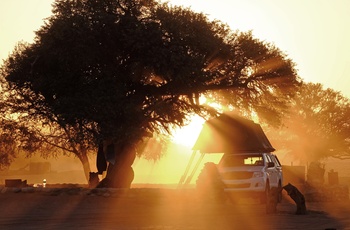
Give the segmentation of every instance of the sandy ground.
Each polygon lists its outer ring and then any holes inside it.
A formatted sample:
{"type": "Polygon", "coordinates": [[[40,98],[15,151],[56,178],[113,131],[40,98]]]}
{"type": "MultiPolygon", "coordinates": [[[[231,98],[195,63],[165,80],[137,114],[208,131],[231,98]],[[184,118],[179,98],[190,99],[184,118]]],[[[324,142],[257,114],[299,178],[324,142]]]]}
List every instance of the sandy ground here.
{"type": "Polygon", "coordinates": [[[0,195],[1,212],[0,217],[0,229],[105,229],[138,230],[167,230],[182,229],[186,230],[211,229],[300,229],[350,229],[350,201],[334,203],[307,203],[308,214],[301,216],[294,214],[296,208],[293,202],[286,197],[277,207],[278,213],[269,215],[265,213],[265,205],[250,199],[243,199],[236,203],[229,202],[219,204],[198,199],[193,190],[159,189],[131,189],[126,191],[114,190],[89,190],[80,188],[63,190],[48,188],[42,190],[14,191],[2,189],[0,195]]]}

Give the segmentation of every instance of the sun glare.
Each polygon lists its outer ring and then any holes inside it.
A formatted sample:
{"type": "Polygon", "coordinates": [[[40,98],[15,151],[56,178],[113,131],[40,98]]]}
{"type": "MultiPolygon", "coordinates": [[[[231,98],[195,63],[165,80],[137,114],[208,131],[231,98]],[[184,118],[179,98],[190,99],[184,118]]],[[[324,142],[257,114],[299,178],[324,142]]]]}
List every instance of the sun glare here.
{"type": "Polygon", "coordinates": [[[191,118],[191,122],[188,125],[178,129],[174,131],[172,140],[174,141],[172,142],[189,147],[193,147],[194,144],[197,139],[200,132],[205,121],[205,120],[197,115],[196,115],[191,118]]]}
{"type": "MultiPolygon", "coordinates": [[[[190,120],[190,123],[187,125],[174,131],[172,137],[173,135],[172,141],[177,144],[192,148],[196,141],[202,129],[204,122],[205,124],[205,119],[197,115],[193,115],[190,120]]],[[[213,108],[218,111],[220,111],[224,108],[219,104],[214,101],[210,100],[203,95],[201,95],[199,99],[199,103],[202,105],[206,104],[208,106],[213,108]]]]}

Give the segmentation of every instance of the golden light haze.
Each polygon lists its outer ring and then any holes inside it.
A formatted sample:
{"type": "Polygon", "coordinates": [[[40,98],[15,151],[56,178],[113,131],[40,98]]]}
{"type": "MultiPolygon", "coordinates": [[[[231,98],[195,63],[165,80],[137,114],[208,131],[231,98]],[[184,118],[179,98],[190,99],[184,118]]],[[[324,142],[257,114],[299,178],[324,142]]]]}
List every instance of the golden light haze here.
{"type": "MultiPolygon", "coordinates": [[[[197,12],[203,12],[208,15],[210,19],[218,19],[230,25],[233,30],[247,31],[252,30],[254,36],[264,41],[273,43],[285,53],[296,63],[299,75],[303,79],[308,82],[320,83],[327,87],[341,92],[346,96],[350,98],[350,1],[346,0],[283,0],[229,0],[190,0],[170,0],[171,4],[190,7],[197,12]]],[[[0,60],[6,59],[18,41],[33,42],[35,30],[39,29],[44,19],[51,15],[51,5],[54,0],[1,0],[0,5],[0,60]]],[[[147,162],[141,158],[134,163],[135,173],[135,183],[177,183],[185,168],[191,152],[191,145],[199,134],[202,123],[196,120],[190,127],[178,131],[174,138],[175,142],[185,146],[181,148],[170,150],[165,157],[158,162],[147,162]]]]}

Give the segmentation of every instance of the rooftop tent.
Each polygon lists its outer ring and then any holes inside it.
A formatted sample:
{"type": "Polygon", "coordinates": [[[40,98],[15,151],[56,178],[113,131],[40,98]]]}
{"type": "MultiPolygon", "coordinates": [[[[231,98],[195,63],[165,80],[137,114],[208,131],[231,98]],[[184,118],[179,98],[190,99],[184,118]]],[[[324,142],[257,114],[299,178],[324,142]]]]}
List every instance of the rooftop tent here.
{"type": "Polygon", "coordinates": [[[206,121],[192,149],[194,150],[198,150],[202,153],[231,153],[264,152],[271,152],[275,150],[272,146],[259,124],[257,124],[250,120],[235,115],[227,114],[221,114],[219,117],[206,121]]]}
{"type": "Polygon", "coordinates": [[[201,131],[193,147],[193,152],[184,173],[179,182],[179,187],[183,185],[189,184],[205,154],[210,153],[228,153],[271,152],[275,151],[259,124],[257,124],[250,120],[234,115],[226,113],[205,122],[201,131]],[[195,158],[195,155],[199,150],[201,154],[190,175],[188,177],[187,175],[195,158]]]}

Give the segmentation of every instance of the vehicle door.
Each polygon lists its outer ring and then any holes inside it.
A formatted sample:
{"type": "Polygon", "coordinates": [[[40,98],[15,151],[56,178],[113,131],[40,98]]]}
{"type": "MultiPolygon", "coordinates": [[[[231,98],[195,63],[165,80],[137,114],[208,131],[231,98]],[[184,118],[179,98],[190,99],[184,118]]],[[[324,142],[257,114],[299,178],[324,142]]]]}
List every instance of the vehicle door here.
{"type": "Polygon", "coordinates": [[[281,185],[283,185],[283,177],[282,166],[277,156],[275,155],[271,155],[271,158],[275,164],[275,166],[277,173],[278,181],[281,181],[281,185]]]}
{"type": "Polygon", "coordinates": [[[266,171],[268,174],[269,175],[270,187],[278,187],[278,180],[279,182],[278,172],[275,166],[275,163],[271,156],[267,154],[266,157],[267,164],[266,165],[266,171]],[[274,164],[274,167],[268,167],[268,164],[269,162],[274,164]]]}

